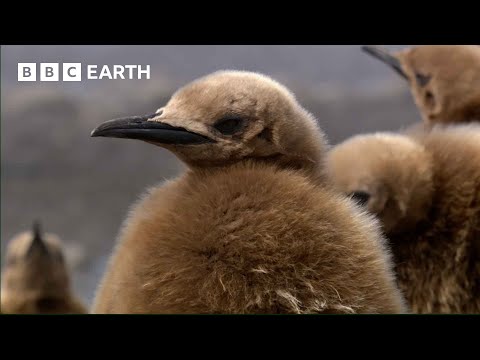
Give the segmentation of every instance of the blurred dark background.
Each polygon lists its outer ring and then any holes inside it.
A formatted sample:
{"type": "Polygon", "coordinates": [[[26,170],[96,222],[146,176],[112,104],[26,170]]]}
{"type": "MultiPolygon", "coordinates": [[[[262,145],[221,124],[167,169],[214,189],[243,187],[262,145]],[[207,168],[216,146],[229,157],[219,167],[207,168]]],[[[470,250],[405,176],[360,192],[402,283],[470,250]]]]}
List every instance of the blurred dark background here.
{"type": "MultiPolygon", "coordinates": [[[[1,239],[2,261],[8,240],[18,232],[28,229],[34,219],[40,219],[46,231],[58,234],[66,245],[68,258],[73,270],[73,285],[79,295],[90,304],[114,243],[120,225],[130,206],[146,188],[181,173],[183,166],[175,157],[163,149],[135,141],[119,141],[115,139],[91,139],[88,134],[96,125],[111,118],[150,113],[165,104],[174,90],[197,77],[222,69],[235,69],[261,72],[271,76],[290,87],[302,104],[317,117],[320,125],[327,134],[331,144],[335,144],[352,135],[370,131],[396,130],[420,119],[403,79],[378,61],[361,52],[360,46],[288,46],[1,46],[1,239]],[[78,62],[99,65],[151,65],[151,80],[87,80],[84,71],[81,82],[17,82],[17,62],[78,62]]],[[[400,49],[408,45],[386,45],[390,49],[400,49]]]]}

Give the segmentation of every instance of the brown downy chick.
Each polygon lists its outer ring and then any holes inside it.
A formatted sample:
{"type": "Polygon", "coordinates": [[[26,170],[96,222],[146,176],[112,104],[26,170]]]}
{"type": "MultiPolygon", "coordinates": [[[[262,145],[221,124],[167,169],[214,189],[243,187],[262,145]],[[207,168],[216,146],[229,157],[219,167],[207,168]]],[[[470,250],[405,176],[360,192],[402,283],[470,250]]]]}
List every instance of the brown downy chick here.
{"type": "Polygon", "coordinates": [[[356,136],[334,147],[329,154],[328,165],[332,178],[339,190],[354,197],[381,220],[392,248],[398,281],[413,312],[420,313],[480,313],[480,126],[476,124],[444,126],[435,126],[430,131],[418,132],[409,136],[384,133],[356,136]]]}
{"type": "Polygon", "coordinates": [[[425,122],[429,126],[439,123],[457,123],[480,122],[480,45],[432,45],[411,48],[396,52],[391,54],[381,48],[370,46],[362,47],[366,52],[382,61],[390,66],[409,82],[411,92],[425,122]]]}
{"type": "Polygon", "coordinates": [[[116,137],[143,140],[170,150],[189,165],[189,170],[177,179],[150,190],[133,209],[125,223],[118,243],[97,292],[93,308],[93,313],[396,313],[405,311],[402,297],[395,284],[388,253],[376,222],[344,197],[321,184],[325,150],[324,137],[312,116],[301,107],[287,89],[263,75],[245,72],[229,71],[215,73],[190,83],[175,93],[167,105],[151,116],[127,118],[106,122],[93,131],[92,136],[116,137]]]}
{"type": "Polygon", "coordinates": [[[52,234],[41,234],[39,223],[35,223],[32,231],[22,233],[13,238],[8,247],[6,257],[6,264],[2,274],[1,293],[1,310],[3,314],[61,314],[86,313],[87,309],[74,296],[71,291],[68,271],[65,263],[60,239],[52,234]]]}

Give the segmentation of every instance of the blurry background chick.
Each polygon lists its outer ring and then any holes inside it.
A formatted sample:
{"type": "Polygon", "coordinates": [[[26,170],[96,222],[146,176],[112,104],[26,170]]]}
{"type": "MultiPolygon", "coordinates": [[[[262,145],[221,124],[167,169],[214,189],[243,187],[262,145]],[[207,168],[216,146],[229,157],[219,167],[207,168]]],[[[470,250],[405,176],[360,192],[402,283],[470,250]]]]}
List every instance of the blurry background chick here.
{"type": "Polygon", "coordinates": [[[23,232],[12,239],[7,250],[5,265],[2,273],[1,290],[1,313],[20,314],[63,314],[86,313],[86,308],[73,294],[70,287],[70,276],[64,256],[60,239],[52,234],[42,234],[39,223],[35,223],[31,231],[23,232]]]}
{"type": "Polygon", "coordinates": [[[384,133],[356,136],[334,147],[329,154],[328,166],[334,182],[340,191],[349,194],[381,219],[393,251],[399,285],[403,291],[412,310],[418,313],[480,313],[480,124],[465,125],[435,126],[430,131],[418,132],[408,137],[402,134],[384,133]]]}
{"type": "Polygon", "coordinates": [[[433,173],[431,156],[422,145],[417,144],[414,140],[402,135],[393,133],[375,133],[366,135],[357,135],[336,146],[329,152],[328,159],[329,172],[336,187],[349,196],[360,205],[366,207],[380,218],[385,232],[389,233],[398,229],[403,230],[415,226],[418,221],[426,217],[432,201],[433,185],[433,173]]]}
{"type": "Polygon", "coordinates": [[[365,45],[364,50],[393,68],[400,75],[408,81],[414,100],[419,109],[423,119],[428,124],[443,123],[480,122],[480,45],[429,45],[410,48],[391,53],[381,48],[365,45]]]}

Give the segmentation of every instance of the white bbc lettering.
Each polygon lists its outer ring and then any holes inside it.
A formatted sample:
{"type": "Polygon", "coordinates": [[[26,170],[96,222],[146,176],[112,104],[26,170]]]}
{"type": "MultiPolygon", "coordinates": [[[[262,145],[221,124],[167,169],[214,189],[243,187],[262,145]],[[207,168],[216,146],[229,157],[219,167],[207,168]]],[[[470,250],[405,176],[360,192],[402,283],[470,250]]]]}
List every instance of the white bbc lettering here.
{"type": "Polygon", "coordinates": [[[36,63],[18,63],[18,81],[36,81],[36,63]]]}
{"type": "Polygon", "coordinates": [[[106,66],[103,66],[99,76],[98,78],[100,79],[107,78],[111,80],[112,78],[112,76],[110,72],[109,67],[105,65],[106,66]]]}
{"type": "Polygon", "coordinates": [[[98,79],[97,75],[96,74],[97,65],[88,65],[87,70],[87,78],[90,79],[98,79]]]}
{"type": "Polygon", "coordinates": [[[146,65],[144,70],[141,65],[114,65],[111,67],[107,65],[100,66],[100,71],[97,70],[98,65],[88,65],[87,77],[88,79],[99,80],[105,79],[114,80],[120,79],[125,80],[142,79],[144,74],[146,79],[150,79],[150,65],[146,65]]]}
{"type": "Polygon", "coordinates": [[[143,72],[146,76],[146,79],[150,80],[150,65],[146,65],[146,69],[145,70],[141,70],[141,65],[138,65],[138,79],[141,79],[141,75],[143,72]]]}
{"type": "Polygon", "coordinates": [[[40,66],[40,81],[59,81],[59,64],[57,63],[41,63],[40,66]]]}
{"type": "Polygon", "coordinates": [[[71,82],[72,81],[81,81],[81,63],[63,63],[63,81],[71,82]]]}
{"type": "Polygon", "coordinates": [[[125,79],[124,74],[123,76],[124,70],[123,66],[119,65],[114,65],[114,77],[117,78],[125,79]]]}
{"type": "MultiPolygon", "coordinates": [[[[144,69],[142,65],[115,65],[111,66],[107,65],[100,66],[96,65],[87,65],[87,71],[86,75],[88,80],[99,80],[103,79],[114,80],[119,79],[123,80],[144,79],[150,80],[150,65],[145,65],[144,69]]],[[[78,81],[82,80],[82,63],[62,63],[62,80],[66,82],[78,81]]],[[[60,74],[59,63],[40,63],[40,81],[60,81],[60,74]]],[[[37,63],[18,63],[18,81],[37,81],[37,63]]]]}

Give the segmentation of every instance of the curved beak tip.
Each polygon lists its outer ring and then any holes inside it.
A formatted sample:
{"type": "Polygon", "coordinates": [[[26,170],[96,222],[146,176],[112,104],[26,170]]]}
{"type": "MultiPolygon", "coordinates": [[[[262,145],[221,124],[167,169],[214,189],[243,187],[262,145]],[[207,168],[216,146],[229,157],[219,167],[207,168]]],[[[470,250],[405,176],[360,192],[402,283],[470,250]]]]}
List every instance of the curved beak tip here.
{"type": "Polygon", "coordinates": [[[365,52],[374,57],[384,61],[389,58],[393,57],[387,50],[381,47],[372,45],[361,45],[361,50],[365,52]]]}
{"type": "Polygon", "coordinates": [[[361,48],[361,50],[365,52],[369,52],[371,48],[371,46],[367,45],[362,45],[361,48]]]}
{"type": "Polygon", "coordinates": [[[361,50],[365,52],[375,58],[381,61],[389,66],[405,79],[409,79],[404,71],[399,59],[388,51],[378,46],[366,45],[361,46],[361,50]]]}
{"type": "Polygon", "coordinates": [[[101,126],[99,126],[97,127],[90,132],[90,137],[99,137],[103,136],[102,131],[101,126]]]}

